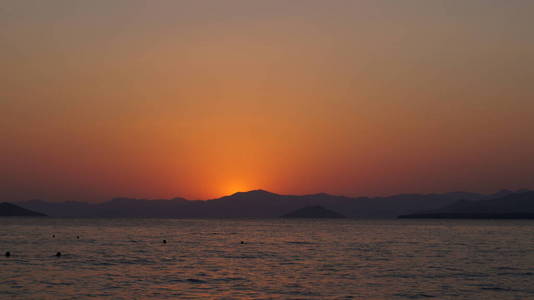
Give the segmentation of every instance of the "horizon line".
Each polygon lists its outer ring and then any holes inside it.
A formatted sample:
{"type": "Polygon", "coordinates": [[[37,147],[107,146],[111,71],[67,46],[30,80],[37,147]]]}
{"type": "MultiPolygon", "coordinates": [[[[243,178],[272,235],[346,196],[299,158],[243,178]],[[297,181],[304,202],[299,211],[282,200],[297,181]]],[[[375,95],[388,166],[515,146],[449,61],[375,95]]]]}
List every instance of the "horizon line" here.
{"type": "MultiPolygon", "coordinates": [[[[326,192],[322,192],[298,194],[291,194],[277,193],[262,189],[254,189],[246,191],[240,191],[214,198],[202,199],[190,199],[180,196],[168,198],[148,198],[140,197],[118,196],[110,198],[106,200],[98,201],[85,201],[67,200],[61,201],[45,200],[40,198],[36,198],[10,202],[12,203],[16,203],[34,201],[38,201],[58,203],[73,202],[98,204],[108,202],[117,199],[143,200],[152,201],[163,200],[170,201],[174,200],[195,201],[211,201],[234,196],[238,194],[244,194],[256,192],[262,192],[279,196],[310,196],[323,195],[339,197],[354,198],[383,198],[406,195],[432,195],[447,194],[460,193],[486,195],[493,195],[502,192],[509,192],[513,193],[534,191],[528,188],[510,189],[503,188],[496,191],[488,193],[480,192],[464,191],[434,192],[427,193],[409,192],[394,194],[389,194],[381,196],[372,195],[360,196],[349,196],[341,194],[335,194],[326,192]]],[[[1,201],[5,203],[9,201],[1,201]]]]}

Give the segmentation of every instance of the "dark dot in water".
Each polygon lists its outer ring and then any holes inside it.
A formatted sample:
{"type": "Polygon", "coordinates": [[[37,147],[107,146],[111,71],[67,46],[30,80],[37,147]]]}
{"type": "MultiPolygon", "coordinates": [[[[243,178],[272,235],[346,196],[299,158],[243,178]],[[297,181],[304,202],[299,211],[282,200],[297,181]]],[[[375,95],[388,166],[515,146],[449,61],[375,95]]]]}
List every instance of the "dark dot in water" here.
{"type": "Polygon", "coordinates": [[[80,239],[80,237],[78,236],[75,238],[80,239]]]}
{"type": "Polygon", "coordinates": [[[60,257],[61,256],[61,252],[57,252],[55,256],[58,257],[60,257]]]}
{"type": "Polygon", "coordinates": [[[54,235],[53,233],[52,238],[55,238],[55,234],[54,235]]]}
{"type": "Polygon", "coordinates": [[[243,241],[241,241],[241,244],[245,244],[245,242],[243,241]]]}
{"type": "Polygon", "coordinates": [[[6,257],[10,257],[10,255],[11,255],[9,251],[8,250],[5,254],[6,257]]]}
{"type": "Polygon", "coordinates": [[[163,240],[163,243],[166,244],[168,242],[165,240],[163,240]]]}

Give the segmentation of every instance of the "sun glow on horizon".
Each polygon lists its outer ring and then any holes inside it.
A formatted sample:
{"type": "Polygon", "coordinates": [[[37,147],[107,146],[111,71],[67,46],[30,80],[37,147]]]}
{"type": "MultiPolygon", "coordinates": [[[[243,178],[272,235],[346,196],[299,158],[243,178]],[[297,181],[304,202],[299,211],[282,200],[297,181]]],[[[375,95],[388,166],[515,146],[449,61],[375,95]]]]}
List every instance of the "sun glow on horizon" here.
{"type": "Polygon", "coordinates": [[[229,183],[222,185],[218,194],[217,197],[221,197],[225,196],[232,195],[239,192],[244,192],[254,190],[253,186],[242,181],[230,181],[229,183]]]}
{"type": "Polygon", "coordinates": [[[460,190],[490,192],[502,188],[534,188],[534,139],[528,138],[534,125],[534,35],[525,35],[525,28],[534,28],[533,1],[471,1],[464,5],[446,5],[437,1],[306,1],[305,8],[300,1],[162,1],[148,7],[145,0],[122,1],[28,1],[4,1],[0,13],[0,65],[0,197],[13,202],[37,199],[98,202],[122,195],[154,199],[178,196],[193,200],[205,200],[258,189],[284,194],[311,194],[323,191],[343,195],[382,195],[460,190]]]}

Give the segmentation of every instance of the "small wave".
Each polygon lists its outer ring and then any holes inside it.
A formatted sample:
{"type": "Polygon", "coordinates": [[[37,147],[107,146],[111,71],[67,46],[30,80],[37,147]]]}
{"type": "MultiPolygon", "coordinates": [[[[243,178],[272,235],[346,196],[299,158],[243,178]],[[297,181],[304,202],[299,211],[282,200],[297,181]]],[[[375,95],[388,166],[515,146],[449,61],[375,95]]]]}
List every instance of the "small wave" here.
{"type": "Polygon", "coordinates": [[[412,299],[427,298],[434,298],[437,296],[430,295],[423,293],[411,294],[401,293],[397,293],[399,294],[395,294],[395,296],[400,297],[412,299]]]}
{"type": "Polygon", "coordinates": [[[96,266],[111,266],[115,265],[115,264],[107,262],[98,262],[94,263],[91,263],[87,265],[96,266]]]}
{"type": "Polygon", "coordinates": [[[311,245],[316,244],[312,242],[298,241],[289,241],[285,243],[289,244],[304,245],[311,245]]]}
{"type": "Polygon", "coordinates": [[[392,273],[390,274],[384,274],[376,275],[373,277],[378,278],[412,278],[416,278],[417,276],[418,275],[410,274],[406,274],[392,273]]]}
{"type": "Polygon", "coordinates": [[[481,278],[490,277],[490,274],[476,273],[455,273],[457,274],[453,274],[449,275],[452,277],[469,278],[481,278]]]}
{"type": "Polygon", "coordinates": [[[226,255],[228,256],[223,256],[223,258],[230,259],[255,259],[262,258],[262,257],[255,255],[244,255],[234,256],[230,256],[226,255]]]}
{"type": "Polygon", "coordinates": [[[144,265],[155,264],[155,261],[147,259],[139,258],[137,259],[121,259],[113,261],[112,263],[117,264],[136,265],[144,265]]]}
{"type": "Polygon", "coordinates": [[[505,267],[498,267],[497,270],[517,270],[517,268],[509,267],[503,266],[505,267]]]}
{"type": "Polygon", "coordinates": [[[224,282],[241,281],[246,281],[247,279],[239,277],[230,277],[226,278],[218,278],[213,280],[213,281],[218,282],[224,282]]]}
{"type": "Polygon", "coordinates": [[[482,287],[479,289],[483,290],[500,291],[507,292],[512,291],[514,290],[509,288],[493,287],[482,287]]]}
{"type": "Polygon", "coordinates": [[[190,278],[186,280],[187,282],[196,283],[207,283],[206,281],[198,279],[192,278],[190,278]]]}
{"type": "Polygon", "coordinates": [[[499,276],[515,276],[519,277],[526,276],[533,276],[534,274],[534,273],[530,272],[501,272],[496,274],[499,276]]]}
{"type": "Polygon", "coordinates": [[[45,285],[52,286],[70,286],[74,284],[73,282],[53,282],[45,281],[41,281],[40,283],[45,285]]]}
{"type": "Polygon", "coordinates": [[[510,291],[514,291],[513,289],[505,287],[501,287],[491,284],[469,284],[469,286],[477,287],[481,290],[496,291],[504,291],[508,292],[510,291]]]}

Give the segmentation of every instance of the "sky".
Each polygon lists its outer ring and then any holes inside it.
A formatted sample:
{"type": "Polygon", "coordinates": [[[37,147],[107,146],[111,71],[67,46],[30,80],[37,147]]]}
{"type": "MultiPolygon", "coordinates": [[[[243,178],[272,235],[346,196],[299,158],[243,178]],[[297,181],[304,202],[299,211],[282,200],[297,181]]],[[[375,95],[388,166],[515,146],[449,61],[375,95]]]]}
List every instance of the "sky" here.
{"type": "Polygon", "coordinates": [[[0,0],[0,201],[18,201],[38,198],[51,201],[104,201],[114,197],[210,199],[239,191],[262,189],[285,194],[331,193],[351,196],[458,191],[493,192],[502,189],[534,188],[534,0],[429,1],[425,0],[307,1],[202,0],[184,1],[95,0],[89,1],[55,0],[0,0]]]}

